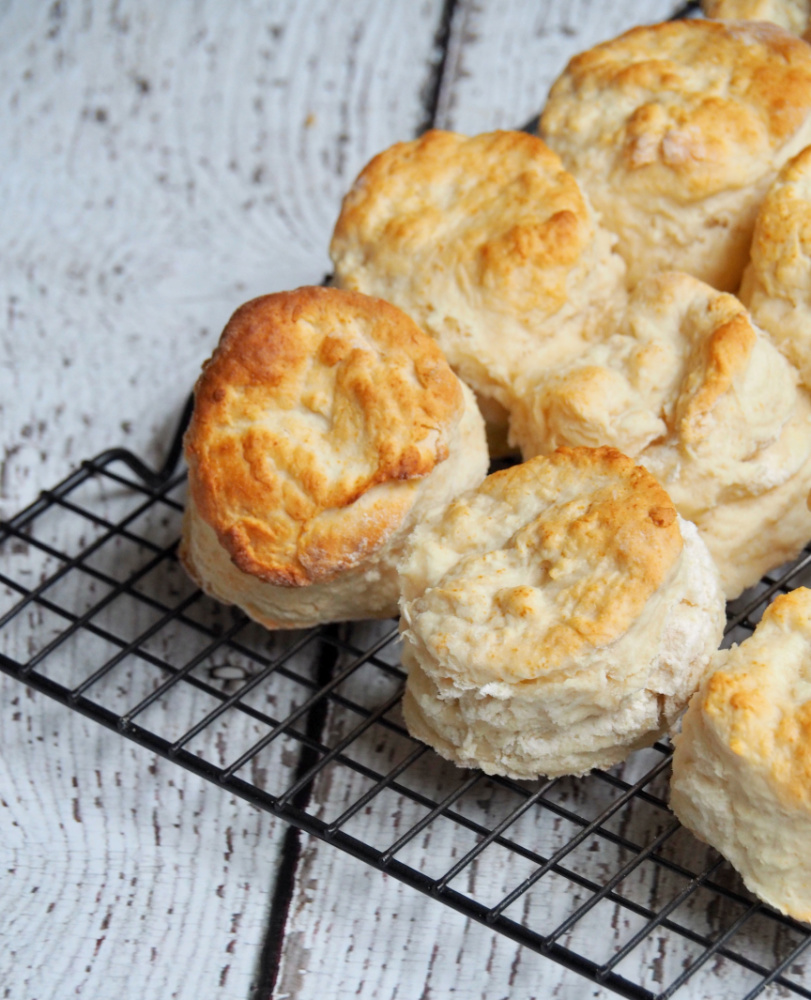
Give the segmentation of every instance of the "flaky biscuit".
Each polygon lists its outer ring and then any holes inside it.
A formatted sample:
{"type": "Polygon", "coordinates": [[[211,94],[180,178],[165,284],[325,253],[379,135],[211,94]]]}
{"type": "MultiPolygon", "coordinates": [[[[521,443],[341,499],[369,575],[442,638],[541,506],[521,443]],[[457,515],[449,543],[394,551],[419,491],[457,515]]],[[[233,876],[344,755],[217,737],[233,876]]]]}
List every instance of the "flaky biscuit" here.
{"type": "Polygon", "coordinates": [[[453,368],[491,407],[508,404],[516,376],[575,355],[582,344],[609,324],[625,303],[624,264],[612,248],[615,238],[599,227],[585,198],[556,155],[539,138],[520,132],[495,132],[470,138],[450,132],[430,131],[415,141],[399,143],[375,157],[364,169],[345,198],[330,246],[337,285],[380,296],[402,308],[437,340],[453,368]]]}
{"type": "Polygon", "coordinates": [[[712,670],[690,703],[679,735],[675,736],[670,806],[684,825],[727,857],[753,892],[779,910],[801,920],[811,920],[811,747],[811,591],[802,588],[778,597],[765,612],[753,635],[741,644],[715,654],[712,670]]]}
{"type": "Polygon", "coordinates": [[[776,24],[794,34],[806,37],[811,17],[811,0],[702,0],[701,5],[704,14],[709,18],[723,20],[743,20],[766,21],[776,24]]]}
{"type": "Polygon", "coordinates": [[[693,526],[680,520],[666,493],[650,474],[613,449],[568,449],[495,473],[424,522],[412,533],[401,564],[403,662],[409,672],[403,710],[410,732],[459,765],[517,777],[584,773],[592,767],[604,768],[624,759],[633,748],[651,743],[671,725],[695,689],[724,629],[724,602],[716,570],[693,526]]]}
{"type": "Polygon", "coordinates": [[[803,503],[811,485],[811,395],[797,384],[797,372],[754,324],[740,301],[682,273],[661,273],[637,285],[617,334],[594,347],[586,357],[526,389],[512,419],[513,434],[525,457],[548,452],[560,445],[612,444],[648,468],[664,486],[682,516],[694,522],[717,563],[727,597],[734,597],[772,568],[793,557],[811,537],[811,516],[803,503]]]}
{"type": "Polygon", "coordinates": [[[184,441],[189,470],[189,495],[181,556],[189,571],[212,596],[238,605],[267,627],[297,627],[325,621],[396,614],[398,590],[394,566],[406,534],[427,508],[482,480],[488,463],[482,421],[470,392],[452,372],[437,347],[406,315],[384,301],[337,289],[303,288],[255,299],[236,311],[196,385],[194,413],[184,441]]]}
{"type": "Polygon", "coordinates": [[[807,147],[786,164],[769,189],[758,213],[751,248],[751,258],[744,275],[740,291],[741,300],[748,306],[754,318],[772,337],[783,352],[798,369],[805,386],[811,386],[811,147],[807,147]]]}
{"type": "Polygon", "coordinates": [[[631,285],[654,270],[683,270],[723,290],[736,291],[746,262],[757,209],[780,166],[811,141],[811,48],[779,27],[760,22],[683,20],[637,28],[573,58],[551,89],[541,121],[541,134],[581,183],[605,226],[620,236],[618,248],[628,263],[631,285]]]}

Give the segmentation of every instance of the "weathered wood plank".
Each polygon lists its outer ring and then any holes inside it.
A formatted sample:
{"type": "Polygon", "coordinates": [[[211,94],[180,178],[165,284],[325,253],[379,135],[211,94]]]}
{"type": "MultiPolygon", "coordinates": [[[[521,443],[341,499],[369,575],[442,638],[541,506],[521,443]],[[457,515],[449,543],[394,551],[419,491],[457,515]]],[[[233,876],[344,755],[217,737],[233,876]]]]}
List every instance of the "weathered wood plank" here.
{"type": "Polygon", "coordinates": [[[676,0],[578,0],[556,3],[538,3],[531,0],[508,0],[504,3],[463,2],[458,5],[453,19],[451,41],[437,109],[437,126],[472,134],[499,128],[516,128],[527,122],[541,111],[550,86],[572,56],[635,25],[665,20],[684,5],[676,0]]]}
{"type": "Polygon", "coordinates": [[[51,702],[5,677],[0,684],[0,720],[4,749],[0,765],[0,861],[4,903],[1,916],[0,995],[17,1000],[85,994],[97,997],[127,996],[135,989],[140,995],[173,997],[212,996],[247,998],[266,921],[268,876],[276,861],[276,825],[264,814],[51,702]]]}
{"type": "MultiPolygon", "coordinates": [[[[138,987],[148,994],[246,996],[255,974],[279,847],[279,825],[235,798],[3,676],[0,686],[0,857],[5,907],[0,908],[0,937],[10,945],[0,953],[0,980],[9,997],[61,996],[84,990],[99,996],[122,994],[137,968],[138,987]],[[202,957],[196,955],[200,940],[207,943],[202,957]]],[[[161,623],[166,613],[134,593],[114,595],[112,583],[133,577],[156,557],[153,548],[119,536],[108,537],[104,525],[55,507],[34,524],[31,540],[13,539],[2,546],[3,575],[30,591],[57,574],[61,563],[36,544],[76,556],[97,546],[72,574],[47,586],[40,601],[19,612],[0,634],[1,652],[21,663],[42,652],[36,670],[69,688],[76,687],[135,638],[143,655],[129,654],[84,692],[87,698],[118,714],[128,713],[171,676],[160,662],[179,668],[208,646],[211,637],[182,623],[161,623]],[[68,635],[71,617],[93,611],[91,623],[110,638],[85,629],[68,635]],[[45,656],[51,642],[61,643],[45,656]]],[[[139,723],[169,742],[180,738],[220,703],[214,695],[186,684],[168,689],[136,718],[139,723]]],[[[190,740],[187,749],[220,766],[230,763],[268,730],[260,720],[232,709],[190,740]]],[[[144,501],[117,487],[90,481],[70,495],[72,503],[112,524],[144,501]]],[[[191,676],[229,694],[238,676],[249,676],[254,662],[248,654],[224,646],[200,661],[191,676]]],[[[170,556],[140,580],[146,595],[172,609],[196,590],[170,556]]],[[[180,513],[160,503],[130,522],[130,532],[159,547],[177,535],[180,513]]],[[[294,645],[296,636],[270,634],[250,625],[239,633],[241,645],[273,658],[294,645]]],[[[269,682],[252,694],[252,707],[282,714],[305,699],[303,689],[282,694],[269,682]]],[[[187,606],[189,620],[228,625],[230,615],[205,600],[187,606]]],[[[297,754],[280,743],[274,757],[274,782],[290,782],[297,754]]],[[[287,664],[309,675],[312,653],[293,653],[287,664]]],[[[9,612],[21,595],[5,585],[0,591],[2,612],[9,612]]]]}
{"type": "Polygon", "coordinates": [[[179,408],[231,311],[254,294],[320,281],[329,268],[327,246],[341,195],[359,169],[375,151],[414,131],[425,114],[421,91],[429,77],[441,4],[436,0],[418,4],[272,2],[226,6],[213,2],[190,4],[31,4],[19,1],[0,7],[2,33],[0,143],[6,152],[0,184],[5,233],[0,244],[4,324],[0,337],[3,463],[0,473],[0,512],[9,515],[91,453],[123,442],[154,462],[161,454],[179,408]]]}
{"type": "MultiPolygon", "coordinates": [[[[527,803],[525,794],[471,771],[460,771],[428,751],[415,757],[415,745],[395,728],[376,723],[361,733],[362,711],[335,704],[324,739],[330,747],[356,733],[346,757],[385,778],[397,769],[396,786],[384,780],[376,788],[368,776],[342,762],[328,763],[318,777],[311,806],[320,819],[432,879],[448,878],[448,886],[480,906],[493,907],[537,873],[542,859],[556,858],[555,867],[505,907],[504,916],[543,938],[551,938],[589,964],[618,960],[615,972],[655,995],[665,990],[705,952],[699,934],[716,941],[749,912],[750,897],[728,864],[714,870],[711,877],[741,897],[727,900],[711,888],[695,889],[691,877],[719,860],[712,850],[695,842],[662,804],[637,798],[625,804],[617,787],[599,776],[562,780],[547,790],[542,783],[520,783],[527,793],[540,792],[538,803],[527,803]],[[478,855],[466,856],[509,817],[501,834],[509,843],[488,843],[478,855]],[[673,924],[648,923],[649,915],[665,911],[673,924]],[[429,810],[452,794],[457,797],[437,816],[429,810]],[[599,888],[610,883],[618,898],[600,898],[599,888]],[[650,849],[683,870],[647,858],[650,849]],[[582,831],[597,816],[600,829],[582,831]]],[[[355,993],[380,1000],[404,996],[447,996],[454,992],[466,998],[609,996],[577,975],[357,862],[310,839],[304,850],[287,928],[285,953],[274,997],[318,997],[329,987],[339,996],[355,993]]],[[[750,917],[728,944],[734,953],[769,970],[786,956],[801,938],[763,913],[750,917]]],[[[748,994],[761,979],[740,961],[719,954],[698,969],[681,996],[734,1000],[748,994]]],[[[383,704],[397,685],[383,670],[369,662],[341,687],[342,696],[361,708],[383,704]]],[[[631,786],[663,761],[657,749],[638,752],[613,772],[631,786]]],[[[666,799],[668,774],[666,768],[644,786],[646,793],[666,799]]],[[[372,645],[375,626],[355,626],[352,637],[360,649],[372,645]]],[[[792,977],[802,982],[806,964],[802,959],[792,966],[792,977]]],[[[396,707],[385,718],[401,724],[396,707]]],[[[397,650],[389,648],[383,659],[394,662],[397,650]]]]}
{"type": "MultiPolygon", "coordinates": [[[[183,399],[230,312],[250,295],[321,280],[328,267],[326,248],[341,194],[371,154],[418,128],[425,115],[423,93],[438,55],[433,43],[443,10],[439,1],[388,4],[282,0],[239,5],[88,2],[33,4],[18,0],[0,6],[0,77],[4,102],[0,138],[5,154],[0,186],[4,223],[0,246],[2,308],[6,319],[0,332],[0,514],[12,514],[85,457],[122,442],[155,463],[161,456],[183,399]]],[[[255,978],[281,836],[279,825],[207,783],[2,677],[0,684],[0,809],[3,906],[0,910],[0,994],[20,1000],[82,993],[103,999],[136,991],[148,997],[246,997],[255,978]]],[[[250,727],[230,727],[208,749],[232,758],[250,736],[250,727]]],[[[125,609],[113,623],[126,630],[137,627],[144,610],[125,609]]],[[[200,707],[191,695],[179,715],[163,713],[179,726],[200,707]]],[[[52,568],[33,560],[27,583],[52,568]]],[[[71,667],[67,653],[54,669],[71,667]]]]}

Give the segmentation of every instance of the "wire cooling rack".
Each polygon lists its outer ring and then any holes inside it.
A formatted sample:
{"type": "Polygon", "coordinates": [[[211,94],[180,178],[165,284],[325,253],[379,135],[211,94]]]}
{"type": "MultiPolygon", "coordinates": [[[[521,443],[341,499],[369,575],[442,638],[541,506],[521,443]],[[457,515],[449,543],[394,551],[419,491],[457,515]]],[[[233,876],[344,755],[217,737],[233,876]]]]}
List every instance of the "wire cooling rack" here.
{"type": "MultiPolygon", "coordinates": [[[[216,605],[192,585],[178,565],[176,554],[186,474],[176,470],[181,448],[181,425],[163,469],[153,473],[128,451],[112,450],[89,462],[10,521],[0,523],[0,668],[28,685],[402,881],[619,994],[636,998],[721,995],[751,998],[763,993],[811,997],[803,954],[810,930],[757,902],[722,858],[683,830],[666,806],[671,748],[661,743],[633,755],[625,765],[579,779],[520,782],[457,769],[408,736],[398,708],[403,684],[395,623],[390,621],[269,634],[236,611],[216,605]]],[[[730,607],[727,642],[747,637],[771,596],[801,583],[811,561],[808,553],[730,607]]]]}

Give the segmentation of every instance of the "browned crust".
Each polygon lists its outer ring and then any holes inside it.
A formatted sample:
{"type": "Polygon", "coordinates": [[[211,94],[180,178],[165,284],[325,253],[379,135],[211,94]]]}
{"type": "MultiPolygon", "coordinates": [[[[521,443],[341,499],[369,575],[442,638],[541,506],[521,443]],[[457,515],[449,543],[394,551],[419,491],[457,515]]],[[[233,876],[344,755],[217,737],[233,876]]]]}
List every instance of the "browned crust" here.
{"type": "Polygon", "coordinates": [[[801,128],[811,109],[811,50],[804,42],[775,25],[759,22],[720,22],[691,20],[636,27],[573,58],[553,87],[542,120],[542,132],[555,147],[558,139],[565,146],[576,116],[584,151],[609,144],[617,149],[617,163],[633,184],[692,198],[706,196],[729,185],[742,157],[764,157],[764,170],[771,167],[770,150],[777,150],[801,128]],[[585,118],[588,105],[605,106],[606,114],[585,118]]]}
{"type": "Polygon", "coordinates": [[[800,677],[783,678],[783,684],[777,683],[784,645],[792,636],[801,635],[804,643],[806,663],[811,632],[811,590],[799,588],[787,594],[780,595],[767,608],[754,634],[728,655],[727,664],[711,677],[704,692],[702,709],[734,753],[771,773],[778,796],[789,805],[811,804],[811,700],[802,700],[808,688],[808,670],[800,668],[800,677]]]}
{"type": "Polygon", "coordinates": [[[804,149],[785,165],[767,193],[758,213],[752,244],[751,258],[757,274],[764,282],[768,290],[780,289],[781,281],[768,273],[782,267],[787,273],[799,258],[811,256],[811,199],[807,192],[811,192],[811,146],[804,149]]]}
{"type": "Polygon", "coordinates": [[[238,567],[274,585],[299,586],[328,580],[357,565],[384,544],[401,523],[413,500],[413,490],[392,488],[421,479],[447,456],[447,436],[461,415],[463,404],[460,386],[435,344],[407,316],[388,303],[352,292],[326,288],[308,287],[258,298],[238,308],[196,384],[194,413],[185,441],[192,494],[201,516],[214,530],[238,567]]]}
{"type": "Polygon", "coordinates": [[[371,159],[344,199],[330,250],[343,284],[352,285],[356,269],[373,262],[387,274],[408,273],[409,269],[442,267],[501,306],[524,312],[541,307],[552,313],[566,302],[566,276],[593,237],[593,227],[585,201],[574,179],[564,169],[559,158],[540,138],[522,132],[500,131],[470,137],[434,129],[415,140],[394,145],[371,159]],[[341,276],[346,259],[352,258],[352,266],[341,276]]]}
{"type": "Polygon", "coordinates": [[[688,447],[704,440],[707,435],[706,422],[719,400],[731,390],[735,378],[745,375],[751,361],[751,354],[756,341],[756,335],[748,316],[741,307],[741,312],[717,326],[708,337],[698,344],[702,357],[691,367],[684,390],[680,396],[676,419],[680,438],[688,447]]]}
{"type": "Polygon", "coordinates": [[[545,510],[537,519],[538,548],[558,553],[564,561],[592,568],[577,587],[576,598],[565,622],[553,628],[543,643],[552,664],[576,654],[585,642],[597,648],[615,640],[635,620],[650,597],[669,578],[684,546],[675,508],[666,491],[650,473],[614,448],[561,448],[549,455],[490,475],[479,490],[508,500],[531,487],[532,481],[565,487],[574,481],[581,496],[588,497],[588,506],[580,513],[566,505],[545,510]],[[610,579],[594,578],[602,568],[612,575],[610,579]]]}

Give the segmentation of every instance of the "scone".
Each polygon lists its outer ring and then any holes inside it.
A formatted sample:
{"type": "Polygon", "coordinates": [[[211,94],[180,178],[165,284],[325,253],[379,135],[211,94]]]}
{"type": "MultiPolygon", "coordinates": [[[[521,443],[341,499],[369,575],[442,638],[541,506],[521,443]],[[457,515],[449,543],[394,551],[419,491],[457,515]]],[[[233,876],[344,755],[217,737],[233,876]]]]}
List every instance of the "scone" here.
{"type": "Polygon", "coordinates": [[[748,306],[754,319],[768,332],[783,352],[799,370],[803,383],[811,387],[811,147],[803,150],[784,167],[767,193],[757,217],[751,249],[751,260],[745,271],[740,291],[741,300],[748,306]]]}
{"type": "Polygon", "coordinates": [[[773,907],[799,920],[811,921],[811,654],[811,591],[802,588],[778,597],[767,609],[753,635],[738,646],[715,654],[712,671],[689,704],[680,734],[675,737],[670,805],[683,825],[722,853],[740,873],[748,888],[773,907]]]}
{"type": "Polygon", "coordinates": [[[757,209],[779,168],[811,141],[811,48],[779,27],[765,23],[682,20],[633,29],[572,59],[552,88],[541,121],[541,133],[583,187],[605,226],[620,236],[618,248],[627,261],[631,286],[653,271],[681,269],[724,291],[737,291],[746,261],[757,209]]]}
{"type": "Polygon", "coordinates": [[[635,748],[651,743],[671,726],[695,690],[723,633],[724,603],[716,570],[694,527],[679,518],[664,489],[644,470],[614,449],[565,449],[494,474],[414,529],[401,564],[403,661],[409,675],[403,705],[408,730],[454,763],[517,778],[583,773],[622,761],[635,748]]]}
{"type": "Polygon", "coordinates": [[[695,522],[719,568],[726,595],[733,598],[771,569],[794,557],[811,537],[811,518],[804,501],[811,485],[811,395],[798,384],[796,370],[753,323],[739,300],[683,273],[661,273],[637,285],[617,334],[592,348],[588,355],[524,390],[510,425],[525,457],[549,452],[559,445],[613,445],[649,469],[664,486],[682,517],[695,522]]]}
{"type": "Polygon", "coordinates": [[[704,14],[709,18],[723,20],[747,20],[771,22],[797,35],[806,37],[811,19],[811,0],[702,0],[701,5],[704,14]]]}
{"type": "Polygon", "coordinates": [[[577,354],[584,343],[609,326],[625,304],[624,263],[612,249],[615,238],[602,229],[574,179],[539,138],[520,132],[495,132],[470,138],[450,132],[430,131],[415,141],[399,143],[375,157],[361,173],[344,200],[331,243],[336,285],[380,296],[400,307],[437,340],[453,369],[476,391],[489,423],[505,422],[503,407],[509,404],[515,377],[526,370],[539,371],[577,354]]]}
{"type": "Polygon", "coordinates": [[[194,412],[184,441],[189,470],[189,497],[184,519],[181,558],[192,577],[214,598],[237,605],[268,628],[304,627],[327,621],[396,615],[399,590],[395,565],[409,531],[431,507],[482,481],[488,460],[482,420],[470,392],[453,373],[433,340],[391,304],[356,293],[315,287],[264,296],[242,306],[231,319],[196,385],[194,412]]]}

